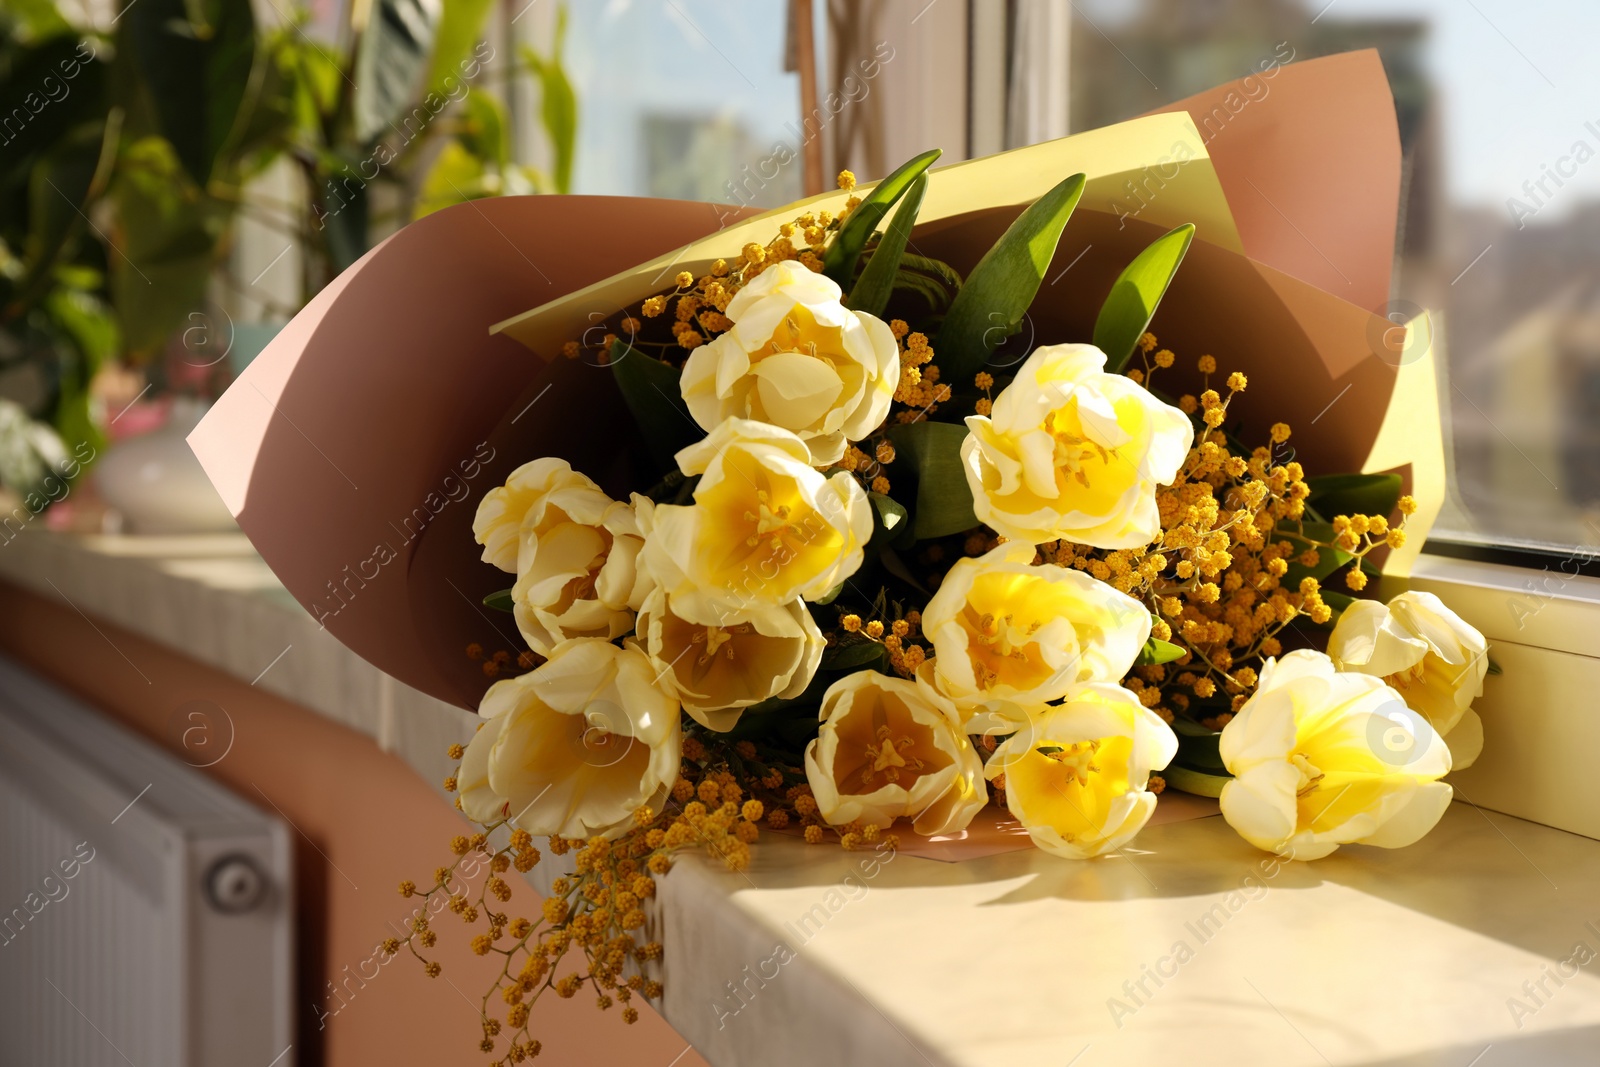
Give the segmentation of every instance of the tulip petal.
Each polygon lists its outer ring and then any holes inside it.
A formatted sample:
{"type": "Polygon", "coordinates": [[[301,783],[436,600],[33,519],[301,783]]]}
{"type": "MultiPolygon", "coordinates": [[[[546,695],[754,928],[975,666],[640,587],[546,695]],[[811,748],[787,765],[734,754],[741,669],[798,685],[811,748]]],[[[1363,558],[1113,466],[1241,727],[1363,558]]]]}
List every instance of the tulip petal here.
{"type": "Polygon", "coordinates": [[[1481,718],[1475,710],[1469,708],[1444,738],[1450,750],[1453,770],[1460,770],[1472,765],[1481,753],[1484,742],[1483,724],[1481,718]]]}
{"type": "Polygon", "coordinates": [[[457,771],[458,793],[463,813],[475,821],[486,823],[496,821],[501,817],[504,800],[490,787],[488,773],[490,753],[502,730],[506,716],[500,715],[486,721],[468,743],[457,771]]]}
{"type": "Polygon", "coordinates": [[[821,421],[843,392],[843,383],[838,373],[826,361],[798,352],[784,352],[767,356],[754,365],[750,372],[757,378],[757,391],[763,410],[773,423],[798,432],[812,427],[821,421]]]}
{"type": "Polygon", "coordinates": [[[1219,800],[1223,817],[1238,833],[1253,845],[1267,851],[1277,851],[1294,835],[1296,828],[1296,791],[1300,774],[1286,761],[1258,763],[1224,784],[1219,800]]]}
{"type": "Polygon", "coordinates": [[[1441,782],[1429,782],[1421,784],[1412,791],[1409,800],[1381,824],[1377,830],[1362,839],[1361,843],[1386,848],[1406,847],[1419,840],[1435,827],[1450,804],[1453,794],[1452,786],[1441,782]]]}

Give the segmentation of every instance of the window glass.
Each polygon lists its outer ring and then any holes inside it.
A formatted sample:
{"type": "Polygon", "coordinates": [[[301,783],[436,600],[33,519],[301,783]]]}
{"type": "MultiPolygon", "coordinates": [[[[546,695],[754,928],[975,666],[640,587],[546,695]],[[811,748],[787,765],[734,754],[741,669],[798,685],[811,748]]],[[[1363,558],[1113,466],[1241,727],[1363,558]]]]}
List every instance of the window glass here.
{"type": "Polygon", "coordinates": [[[637,195],[776,206],[800,197],[800,165],[790,152],[773,153],[777,147],[795,145],[799,111],[797,74],[786,71],[787,4],[777,2],[732,6],[713,0],[588,0],[570,4],[566,62],[582,108],[572,191],[579,193],[637,195]]]}
{"type": "Polygon", "coordinates": [[[1081,130],[1114,122],[1242,75],[1286,41],[1297,61],[1366,46],[1379,49],[1395,96],[1405,162],[1394,300],[1443,313],[1442,395],[1453,493],[1433,535],[1445,539],[1534,546],[1600,545],[1600,66],[1571,44],[1600,37],[1600,4],[1577,0],[1078,0],[1073,30],[1071,76],[1072,129],[1081,130]]]}

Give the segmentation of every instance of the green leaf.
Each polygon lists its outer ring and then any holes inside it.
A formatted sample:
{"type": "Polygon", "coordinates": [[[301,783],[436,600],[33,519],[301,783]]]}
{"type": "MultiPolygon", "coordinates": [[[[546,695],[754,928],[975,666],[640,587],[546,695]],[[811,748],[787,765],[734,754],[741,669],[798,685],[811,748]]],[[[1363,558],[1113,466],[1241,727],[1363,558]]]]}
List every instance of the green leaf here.
{"type": "Polygon", "coordinates": [[[875,520],[872,535],[866,548],[869,558],[879,556],[893,544],[906,544],[914,539],[907,509],[897,501],[884,494],[869,491],[868,496],[873,507],[875,520]]]}
{"type": "Polygon", "coordinates": [[[108,307],[93,294],[60,283],[44,298],[43,307],[53,323],[72,342],[77,358],[64,361],[52,423],[68,447],[81,456],[80,446],[88,445],[96,456],[104,450],[106,439],[91,407],[90,385],[97,371],[119,353],[119,338],[117,324],[108,307]]]}
{"type": "MultiPolygon", "coordinates": [[[[24,246],[25,273],[17,288],[19,305],[30,305],[53,286],[57,265],[69,262],[76,240],[88,225],[87,215],[93,202],[103,192],[114,162],[121,124],[121,111],[113,110],[106,122],[80,126],[68,133],[35,164],[29,178],[28,201],[29,229],[24,246]]],[[[13,317],[20,312],[20,307],[9,310],[13,317]]]]}
{"type": "Polygon", "coordinates": [[[1080,173],[1065,179],[1025,209],[972,270],[950,308],[933,344],[944,381],[965,384],[987,361],[997,346],[1018,330],[1054,255],[1064,226],[1081,197],[1086,177],[1080,173]]]}
{"type": "Polygon", "coordinates": [[[506,168],[511,162],[512,146],[506,109],[494,95],[480,90],[473,90],[465,97],[461,128],[456,137],[465,149],[484,162],[497,168],[506,168]]]}
{"type": "Polygon", "coordinates": [[[610,364],[614,378],[648,446],[646,459],[656,470],[674,469],[676,452],[702,438],[704,433],[693,420],[681,397],[679,370],[633,348],[621,339],[616,339],[610,350],[610,364]]]}
{"type": "Polygon", "coordinates": [[[0,227],[20,229],[26,228],[26,182],[36,160],[76,126],[107,115],[106,65],[94,59],[92,45],[70,36],[57,36],[34,47],[18,50],[10,55],[8,64],[0,65],[0,180],[0,227]],[[47,91],[53,85],[66,94],[53,101],[47,91]]]}
{"type": "Polygon", "coordinates": [[[964,281],[960,273],[944,260],[908,253],[901,257],[901,268],[910,270],[934,277],[947,287],[952,294],[959,291],[964,281]]]}
{"type": "Polygon", "coordinates": [[[1333,613],[1330,619],[1330,624],[1337,622],[1338,616],[1359,598],[1334,590],[1325,589],[1320,591],[1320,595],[1323,601],[1331,608],[1333,613]]]}
{"type": "Polygon", "coordinates": [[[551,53],[543,57],[525,44],[520,55],[539,82],[541,94],[541,123],[550,141],[554,163],[552,177],[553,191],[564,194],[570,191],[578,118],[577,98],[564,69],[562,57],[567,20],[566,8],[562,6],[558,10],[556,30],[551,53]]]}
{"type": "Polygon", "coordinates": [[[482,602],[484,606],[509,613],[514,611],[514,606],[511,587],[491,593],[483,598],[482,602]]]}
{"type": "Polygon", "coordinates": [[[1499,675],[1503,673],[1503,668],[1493,659],[1489,658],[1487,662],[1487,673],[1491,675],[1499,675]]]}
{"type": "Polygon", "coordinates": [[[851,285],[860,254],[881,220],[911,185],[943,153],[938,148],[915,156],[877,184],[863,196],[862,201],[843,222],[825,252],[823,273],[844,288],[851,285]]]}
{"type": "Polygon", "coordinates": [[[59,498],[59,493],[49,491],[50,480],[59,477],[57,473],[68,459],[68,449],[50,425],[32,419],[20,405],[0,396],[0,484],[20,497],[26,498],[36,495],[52,502],[59,498]]]}
{"type": "Polygon", "coordinates": [[[893,290],[902,258],[927,186],[927,174],[919,174],[909,187],[888,227],[849,295],[846,305],[855,310],[881,317],[893,290]]]}
{"type": "Polygon", "coordinates": [[[1331,518],[1336,515],[1391,515],[1396,509],[1402,486],[1401,475],[1392,473],[1373,474],[1338,474],[1307,477],[1306,482],[1310,490],[1306,501],[1322,515],[1331,518]]]}
{"type": "Polygon", "coordinates": [[[1124,368],[1155,313],[1158,305],[1191,244],[1195,228],[1193,224],[1183,224],[1157,239],[1135,257],[1117,278],[1098,315],[1093,332],[1094,344],[1107,354],[1106,371],[1117,374],[1124,368]]]}
{"type": "Polygon", "coordinates": [[[1182,765],[1201,770],[1226,773],[1219,749],[1221,731],[1213,730],[1183,716],[1175,716],[1171,726],[1178,739],[1179,753],[1175,761],[1182,765]]]}
{"type": "Polygon", "coordinates": [[[17,21],[17,37],[34,42],[71,33],[72,27],[61,14],[53,0],[9,0],[7,7],[10,13],[17,21]]]}
{"type": "Polygon", "coordinates": [[[277,106],[287,110],[294,132],[304,139],[319,142],[328,140],[332,135],[327,128],[328,121],[338,106],[341,90],[348,87],[342,65],[329,51],[300,36],[304,32],[297,23],[266,36],[266,49],[276,68],[275,83],[284,87],[289,99],[277,101],[277,106]]]}
{"type": "Polygon", "coordinates": [[[1178,645],[1152,637],[1145,643],[1136,660],[1136,664],[1141,666],[1163,664],[1181,658],[1187,650],[1178,645]]]}
{"type": "Polygon", "coordinates": [[[448,207],[494,194],[486,188],[486,173],[483,161],[456,140],[449,140],[442,147],[423,181],[420,193],[413,211],[413,219],[419,219],[448,207]]]}
{"type": "Polygon", "coordinates": [[[139,357],[159,349],[204,303],[213,268],[216,245],[227,219],[227,206],[201,195],[187,176],[172,147],[164,138],[151,136],[124,145],[110,190],[119,223],[115,253],[107,257],[112,298],[127,351],[139,357]]]}
{"type": "Polygon", "coordinates": [[[321,161],[318,170],[319,179],[313,192],[314,228],[320,231],[330,267],[335,276],[361,258],[369,249],[369,223],[372,199],[370,185],[342,180],[362,163],[347,146],[327,153],[321,161]]]}
{"type": "Polygon", "coordinates": [[[353,79],[353,118],[355,138],[365,146],[391,131],[391,124],[414,106],[418,87],[431,56],[441,15],[441,0],[372,0],[367,24],[358,41],[353,79]]]}
{"type": "Polygon", "coordinates": [[[827,689],[837,679],[820,669],[801,694],[791,698],[775,697],[748,707],[732,730],[723,735],[731,740],[746,737],[769,743],[773,742],[773,725],[777,723],[780,736],[788,732],[790,727],[798,726],[796,734],[786,739],[792,742],[798,740],[798,747],[803,749],[805,742],[816,735],[818,727],[818,706],[827,689]]]}
{"type": "Polygon", "coordinates": [[[124,28],[131,46],[130,57],[145,89],[159,132],[171,143],[189,176],[202,188],[211,176],[219,155],[229,143],[240,116],[256,55],[256,28],[250,0],[142,0],[125,8],[124,28]]]}
{"type": "Polygon", "coordinates": [[[258,28],[256,35],[257,51],[237,122],[228,140],[220,166],[234,172],[229,178],[254,176],[278,158],[294,140],[299,75],[293,49],[302,43],[287,24],[276,29],[258,28]]]}
{"type": "Polygon", "coordinates": [[[970,529],[979,524],[973,510],[973,500],[960,459],[960,449],[968,433],[965,425],[922,421],[890,427],[888,433],[897,453],[897,464],[906,464],[914,474],[916,481],[915,505],[911,510],[914,534],[918,540],[945,536],[970,529]]]}
{"type": "Polygon", "coordinates": [[[1337,535],[1329,522],[1308,522],[1298,524],[1306,536],[1296,533],[1293,526],[1281,526],[1276,529],[1276,536],[1294,544],[1296,557],[1307,548],[1315,547],[1319,557],[1317,565],[1309,568],[1300,563],[1297,558],[1289,561],[1287,571],[1281,583],[1287,589],[1296,588],[1305,577],[1315,577],[1320,582],[1354,558],[1351,554],[1331,545],[1337,535]],[[1306,537],[1329,543],[1328,547],[1311,544],[1306,537]]]}
{"type": "Polygon", "coordinates": [[[1165,781],[1168,787],[1194,795],[1213,798],[1220,797],[1223,788],[1233,776],[1212,774],[1182,766],[1175,763],[1162,770],[1157,772],[1165,781]]]}
{"type": "Polygon", "coordinates": [[[810,602],[817,605],[824,605],[831,604],[843,591],[846,587],[846,582],[841,581],[828,591],[822,597],[810,602]]]}
{"type": "MultiPolygon", "coordinates": [[[[879,554],[878,561],[887,572],[926,596],[931,596],[930,592],[911,571],[894,547],[886,547],[879,554]]],[[[914,533],[909,524],[904,529],[907,534],[911,535],[908,539],[910,543],[914,543],[914,533]]],[[[899,547],[908,547],[906,544],[899,547]]],[[[896,539],[897,545],[900,539],[896,539]]]]}
{"type": "Polygon", "coordinates": [[[892,290],[913,292],[923,297],[927,303],[930,313],[937,313],[948,307],[950,300],[950,292],[934,279],[912,271],[900,270],[896,274],[892,284],[892,290]]]}
{"type": "Polygon", "coordinates": [[[442,9],[435,28],[433,49],[426,82],[426,91],[444,97],[457,98],[459,86],[471,80],[464,69],[475,64],[467,58],[482,37],[487,16],[493,5],[492,0],[442,0],[442,9]]]}
{"type": "Polygon", "coordinates": [[[869,492],[868,496],[874,508],[878,528],[886,532],[894,532],[908,519],[907,510],[896,501],[887,495],[875,492],[869,492]]]}
{"type": "Polygon", "coordinates": [[[820,669],[832,671],[851,671],[859,669],[872,669],[881,668],[887,661],[886,649],[880,643],[868,640],[853,643],[836,645],[825,650],[821,658],[820,669]]]}

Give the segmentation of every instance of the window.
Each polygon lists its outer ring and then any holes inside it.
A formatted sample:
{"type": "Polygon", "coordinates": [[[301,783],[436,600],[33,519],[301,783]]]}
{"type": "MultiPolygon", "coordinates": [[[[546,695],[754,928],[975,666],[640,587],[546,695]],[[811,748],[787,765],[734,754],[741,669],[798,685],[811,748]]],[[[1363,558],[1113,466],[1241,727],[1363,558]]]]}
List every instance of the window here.
{"type": "Polygon", "coordinates": [[[653,196],[774,207],[801,196],[799,158],[778,165],[775,146],[795,146],[800,113],[798,75],[788,71],[788,4],[768,3],[731,7],[708,0],[610,0],[568,5],[566,63],[581,105],[573,188],[576,193],[653,196]]]}
{"type": "Polygon", "coordinates": [[[1442,405],[1447,414],[1447,459],[1452,467],[1451,496],[1432,536],[1440,541],[1554,549],[1600,545],[1600,110],[1600,71],[1563,42],[1592,39],[1600,28],[1600,8],[1575,0],[1512,3],[1508,0],[1208,0],[1079,0],[1072,32],[1071,97],[1073,130],[1103,126],[1248,72],[1251,64],[1286,40],[1299,60],[1355,48],[1378,48],[1396,99],[1405,165],[1393,313],[1405,317],[1418,307],[1443,312],[1442,405]]]}

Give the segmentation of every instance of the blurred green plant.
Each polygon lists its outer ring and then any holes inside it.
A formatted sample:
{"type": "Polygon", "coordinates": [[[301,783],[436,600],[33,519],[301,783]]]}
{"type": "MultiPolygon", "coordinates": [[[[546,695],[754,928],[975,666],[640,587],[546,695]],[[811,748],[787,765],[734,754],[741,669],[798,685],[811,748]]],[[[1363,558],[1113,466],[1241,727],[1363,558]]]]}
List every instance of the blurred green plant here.
{"type": "MultiPolygon", "coordinates": [[[[93,228],[87,213],[107,190],[121,135],[124,111],[109,104],[109,71],[92,42],[80,40],[49,0],[28,0],[0,10],[0,396],[12,397],[0,449],[10,455],[34,454],[23,438],[37,440],[41,432],[34,419],[52,424],[63,437],[98,451],[104,440],[90,415],[88,385],[97,369],[120,348],[118,328],[105,299],[107,245],[84,235],[93,228]]],[[[0,482],[22,494],[33,488],[17,475],[20,465],[8,462],[0,471],[0,482]]]]}
{"type": "Polygon", "coordinates": [[[552,53],[500,56],[482,39],[492,0],[356,0],[336,42],[315,41],[304,9],[272,28],[258,25],[249,0],[142,0],[124,7],[108,32],[75,23],[53,0],[8,0],[0,10],[0,391],[73,442],[104,443],[90,416],[88,385],[97,369],[109,359],[150,360],[203,307],[214,278],[244,294],[247,288],[224,269],[242,216],[278,229],[302,248],[301,304],[395,226],[457,202],[507,193],[565,192],[569,187],[577,120],[576,100],[561,63],[565,10],[561,10],[552,53]],[[538,116],[553,161],[548,173],[515,162],[507,107],[485,84],[528,72],[543,98],[538,116]],[[304,197],[286,201],[263,196],[250,184],[283,159],[291,162],[303,181],[304,197]]]}

